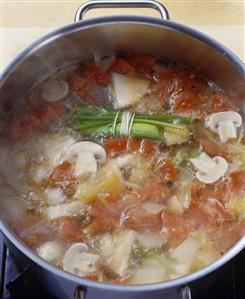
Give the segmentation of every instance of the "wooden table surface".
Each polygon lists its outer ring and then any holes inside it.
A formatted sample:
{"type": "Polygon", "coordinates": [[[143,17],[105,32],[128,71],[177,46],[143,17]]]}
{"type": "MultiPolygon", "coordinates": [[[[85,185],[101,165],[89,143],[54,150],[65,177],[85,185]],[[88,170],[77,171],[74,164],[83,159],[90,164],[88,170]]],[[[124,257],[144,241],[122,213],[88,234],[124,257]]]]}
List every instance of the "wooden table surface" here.
{"type": "MultiPolygon", "coordinates": [[[[1,4],[1,53],[0,70],[4,66],[14,57],[17,52],[25,47],[33,41],[49,31],[69,23],[73,22],[75,12],[79,6],[83,1],[79,0],[67,0],[63,1],[51,0],[47,1],[29,0],[14,1],[10,0],[0,0],[1,4]]],[[[160,2],[164,3],[168,10],[172,20],[188,25],[208,34],[222,43],[229,48],[242,59],[245,60],[245,1],[231,1],[227,0],[221,1],[216,0],[211,1],[205,0],[198,1],[192,0],[165,0],[160,2]]],[[[99,10],[97,9],[88,13],[87,18],[100,15],[119,14],[141,14],[158,17],[158,15],[154,10],[146,9],[123,9],[117,10],[113,9],[99,10]]]]}

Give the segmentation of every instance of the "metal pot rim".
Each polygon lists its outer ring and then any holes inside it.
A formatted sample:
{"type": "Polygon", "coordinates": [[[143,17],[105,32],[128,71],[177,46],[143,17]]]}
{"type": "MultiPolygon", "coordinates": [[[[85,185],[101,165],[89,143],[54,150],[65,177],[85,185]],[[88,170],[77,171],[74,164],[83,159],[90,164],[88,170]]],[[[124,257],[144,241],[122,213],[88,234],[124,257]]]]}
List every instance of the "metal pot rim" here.
{"type": "MultiPolygon", "coordinates": [[[[1,85],[3,84],[8,75],[15,66],[19,64],[30,54],[46,44],[60,37],[83,28],[88,28],[96,25],[100,25],[112,23],[140,23],[154,26],[167,27],[178,30],[211,46],[228,58],[241,73],[245,73],[244,63],[233,53],[228,49],[214,39],[203,33],[184,25],[172,21],[159,19],[150,17],[138,16],[111,16],[109,17],[99,17],[70,24],[55,30],[45,35],[34,42],[16,55],[16,56],[4,69],[1,74],[1,85]]],[[[124,292],[153,291],[166,289],[178,286],[183,286],[206,275],[220,267],[231,259],[245,247],[245,236],[238,241],[233,247],[217,260],[211,264],[193,273],[174,279],[152,284],[134,285],[123,285],[109,284],[102,282],[98,282],[81,278],[58,268],[50,264],[38,256],[19,239],[11,230],[3,220],[0,221],[0,228],[4,234],[19,250],[33,261],[42,267],[65,279],[71,280],[79,285],[101,289],[124,292]]]]}

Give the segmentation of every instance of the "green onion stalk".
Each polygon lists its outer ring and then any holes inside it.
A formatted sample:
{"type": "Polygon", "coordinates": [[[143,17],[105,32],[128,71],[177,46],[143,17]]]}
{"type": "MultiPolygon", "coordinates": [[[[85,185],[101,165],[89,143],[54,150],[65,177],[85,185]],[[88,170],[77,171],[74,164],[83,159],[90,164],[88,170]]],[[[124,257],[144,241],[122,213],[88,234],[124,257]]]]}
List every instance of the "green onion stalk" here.
{"type": "MultiPolygon", "coordinates": [[[[123,116],[124,111],[114,111],[110,108],[105,108],[89,105],[85,103],[81,103],[75,108],[74,117],[74,129],[83,133],[101,135],[105,136],[120,135],[121,133],[121,127],[123,116]]],[[[192,118],[188,117],[183,117],[178,115],[170,114],[152,114],[154,115],[134,113],[133,116],[133,120],[130,126],[130,130],[129,135],[161,141],[163,140],[163,136],[162,131],[167,128],[178,130],[184,130],[187,124],[192,123],[192,118]]]]}

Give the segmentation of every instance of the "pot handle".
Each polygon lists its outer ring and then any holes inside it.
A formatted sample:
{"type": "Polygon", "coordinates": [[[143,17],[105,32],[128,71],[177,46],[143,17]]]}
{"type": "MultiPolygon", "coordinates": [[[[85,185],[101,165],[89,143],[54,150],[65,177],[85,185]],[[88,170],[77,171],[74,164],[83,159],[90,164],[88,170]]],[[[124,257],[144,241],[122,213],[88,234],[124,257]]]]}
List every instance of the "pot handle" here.
{"type": "Polygon", "coordinates": [[[86,299],[87,291],[87,290],[84,286],[78,285],[75,290],[73,296],[74,299],[86,299]]]}
{"type": "Polygon", "coordinates": [[[75,16],[75,22],[82,21],[86,12],[92,9],[101,8],[150,8],[154,9],[158,11],[162,19],[167,20],[169,19],[169,14],[165,6],[162,4],[156,1],[152,0],[117,0],[118,1],[112,0],[91,0],[93,1],[88,1],[82,4],[78,9],[75,16]]]}
{"type": "Polygon", "coordinates": [[[191,291],[190,287],[186,285],[186,286],[181,287],[180,291],[180,295],[181,299],[192,299],[191,292],[191,291]]]}

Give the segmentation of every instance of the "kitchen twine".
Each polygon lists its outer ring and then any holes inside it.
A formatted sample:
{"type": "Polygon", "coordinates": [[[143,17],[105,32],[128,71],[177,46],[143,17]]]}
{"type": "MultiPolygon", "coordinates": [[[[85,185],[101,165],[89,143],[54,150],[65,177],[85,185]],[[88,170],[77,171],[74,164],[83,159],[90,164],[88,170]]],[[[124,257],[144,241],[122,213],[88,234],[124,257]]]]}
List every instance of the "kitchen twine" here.
{"type": "MultiPolygon", "coordinates": [[[[127,136],[131,134],[131,132],[134,120],[135,115],[136,114],[128,111],[126,111],[122,112],[122,114],[120,128],[120,135],[123,136],[127,136]]],[[[117,112],[114,119],[112,127],[113,136],[114,135],[116,134],[116,127],[119,115],[120,115],[120,112],[117,112]]]]}

